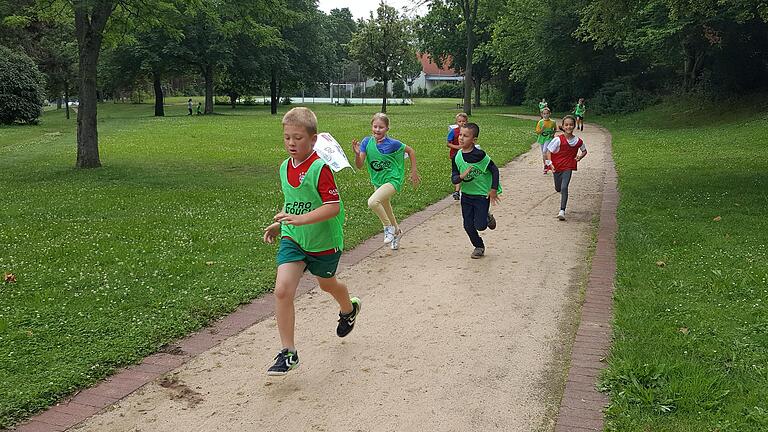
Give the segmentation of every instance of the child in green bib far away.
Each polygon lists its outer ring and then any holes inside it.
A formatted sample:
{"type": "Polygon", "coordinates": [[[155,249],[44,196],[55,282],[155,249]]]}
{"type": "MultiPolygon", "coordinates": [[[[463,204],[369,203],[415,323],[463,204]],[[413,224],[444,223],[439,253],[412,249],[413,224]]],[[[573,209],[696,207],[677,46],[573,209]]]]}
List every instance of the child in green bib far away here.
{"type": "Polygon", "coordinates": [[[383,225],[384,237],[384,242],[389,243],[392,250],[397,250],[402,233],[395,218],[390,201],[396,192],[400,192],[405,176],[405,168],[404,155],[408,155],[410,162],[410,179],[414,185],[418,185],[420,178],[418,173],[415,152],[412,148],[386,135],[389,128],[389,119],[386,114],[378,113],[373,116],[371,123],[372,135],[364,138],[361,142],[353,140],[352,145],[355,155],[355,163],[358,169],[366,165],[370,176],[370,181],[376,189],[368,200],[368,206],[379,218],[383,225]]]}
{"type": "Polygon", "coordinates": [[[542,155],[542,159],[544,162],[544,168],[543,173],[545,176],[550,168],[546,163],[546,145],[554,138],[557,127],[556,122],[550,119],[551,112],[549,108],[545,107],[541,112],[542,119],[537,122],[535,130],[537,135],[537,142],[540,147],[542,155]]]}
{"type": "Polygon", "coordinates": [[[452,180],[454,184],[461,184],[461,199],[463,226],[469,237],[474,249],[469,257],[476,259],[483,257],[485,252],[485,245],[478,232],[488,228],[492,230],[496,228],[496,221],[494,217],[489,211],[491,202],[495,205],[499,203],[499,196],[502,192],[499,180],[499,170],[488,155],[482,150],[476,147],[477,140],[479,136],[479,126],[474,123],[467,123],[461,130],[460,141],[462,150],[456,154],[452,166],[452,180]]]}
{"type": "Polygon", "coordinates": [[[311,110],[302,107],[292,109],[283,116],[284,145],[289,157],[280,166],[280,176],[284,201],[282,211],[274,215],[274,223],[266,228],[263,237],[264,241],[271,244],[279,237],[279,247],[277,255],[277,273],[274,291],[275,299],[275,313],[282,349],[275,358],[276,363],[267,370],[268,375],[283,375],[299,366],[299,359],[294,341],[295,323],[294,299],[298,285],[304,271],[309,270],[317,279],[320,288],[333,296],[340,308],[337,332],[338,337],[344,337],[351,332],[361,308],[361,301],[357,298],[350,298],[347,287],[336,279],[335,275],[343,247],[343,234],[344,210],[332,171],[313,150],[317,137],[317,118],[311,110]]]}
{"type": "Polygon", "coordinates": [[[542,98],[542,99],[538,104],[540,115],[544,109],[548,107],[548,103],[546,102],[545,98],[542,98]]]}
{"type": "Polygon", "coordinates": [[[584,98],[580,98],[573,112],[576,120],[576,129],[582,131],[583,131],[583,122],[584,114],[586,110],[584,98]]]}

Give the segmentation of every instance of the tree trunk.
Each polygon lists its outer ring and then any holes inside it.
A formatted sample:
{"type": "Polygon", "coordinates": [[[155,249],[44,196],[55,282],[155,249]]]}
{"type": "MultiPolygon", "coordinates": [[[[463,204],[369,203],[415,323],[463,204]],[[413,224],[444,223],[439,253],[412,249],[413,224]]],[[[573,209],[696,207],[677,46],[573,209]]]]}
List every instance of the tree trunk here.
{"type": "Polygon", "coordinates": [[[164,96],[162,88],[159,74],[155,73],[153,76],[153,83],[155,98],[155,111],[154,115],[160,117],[164,116],[164,96]]]}
{"type": "Polygon", "coordinates": [[[204,114],[212,114],[214,110],[213,95],[214,89],[213,65],[209,64],[205,64],[203,73],[205,81],[205,101],[204,114]]]}
{"type": "Polygon", "coordinates": [[[464,88],[463,109],[466,114],[471,115],[471,100],[473,88],[472,66],[472,58],[474,50],[474,36],[471,29],[467,29],[467,51],[466,49],[467,60],[465,65],[464,88]]]}
{"type": "Polygon", "coordinates": [[[79,66],[79,104],[77,114],[77,156],[76,167],[81,168],[93,168],[101,166],[99,157],[97,123],[97,67],[104,29],[114,7],[113,1],[105,0],[98,0],[94,2],[77,1],[73,2],[75,18],[75,30],[78,42],[79,66]]]}
{"type": "Polygon", "coordinates": [[[62,99],[60,95],[58,98],[57,96],[56,102],[57,110],[60,110],[62,107],[62,99]]]}
{"type": "Polygon", "coordinates": [[[273,69],[271,76],[270,86],[271,106],[271,114],[273,115],[277,114],[278,95],[277,94],[277,82],[276,73],[273,69]]]}
{"type": "Polygon", "coordinates": [[[475,77],[475,107],[480,107],[481,105],[481,79],[478,75],[478,77],[475,77]]]}
{"type": "Polygon", "coordinates": [[[386,113],[387,105],[387,91],[388,87],[389,77],[385,75],[384,78],[384,85],[382,101],[382,106],[381,111],[382,113],[386,113]]]}
{"type": "Polygon", "coordinates": [[[704,48],[702,48],[692,37],[683,41],[682,46],[685,58],[684,59],[683,86],[686,91],[692,90],[695,86],[699,78],[706,52],[704,48]]]}
{"type": "Polygon", "coordinates": [[[66,108],[65,109],[66,115],[66,119],[69,120],[70,118],[69,97],[69,88],[68,84],[65,84],[64,91],[64,99],[66,108]]]}

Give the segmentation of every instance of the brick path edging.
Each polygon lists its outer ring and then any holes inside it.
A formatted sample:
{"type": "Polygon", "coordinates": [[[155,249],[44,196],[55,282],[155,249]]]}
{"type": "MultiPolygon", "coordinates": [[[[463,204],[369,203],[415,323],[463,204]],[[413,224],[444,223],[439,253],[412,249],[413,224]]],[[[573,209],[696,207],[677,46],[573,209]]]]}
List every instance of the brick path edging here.
{"type": "MultiPolygon", "coordinates": [[[[16,427],[14,432],[59,432],[67,430],[129,395],[146,384],[179,367],[198,355],[274,314],[274,297],[270,295],[263,295],[210,325],[175,342],[170,344],[160,352],[148,356],[139,364],[124,368],[95,386],[78,392],[16,427]]],[[[380,236],[376,235],[341,256],[337,273],[342,273],[385,246],[380,236]]],[[[449,196],[404,219],[400,224],[402,231],[407,232],[456,202],[449,196]]],[[[297,290],[297,297],[307,293],[318,285],[313,277],[307,273],[302,279],[297,290]]]]}
{"type": "Polygon", "coordinates": [[[618,206],[619,196],[617,185],[617,175],[612,155],[611,134],[606,130],[601,128],[608,138],[602,201],[596,248],[586,289],[580,322],[572,349],[570,367],[554,432],[573,432],[604,431],[604,418],[603,409],[608,405],[608,397],[597,390],[596,385],[599,374],[606,366],[604,361],[609,352],[612,338],[611,321],[612,317],[613,291],[616,267],[615,235],[617,230],[616,210],[618,206]]]}

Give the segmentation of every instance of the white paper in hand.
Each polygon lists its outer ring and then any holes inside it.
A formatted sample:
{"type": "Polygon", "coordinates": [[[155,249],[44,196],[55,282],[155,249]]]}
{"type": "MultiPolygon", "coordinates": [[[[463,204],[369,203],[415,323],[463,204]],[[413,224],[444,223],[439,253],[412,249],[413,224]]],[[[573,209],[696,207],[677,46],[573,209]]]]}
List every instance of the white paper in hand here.
{"type": "Polygon", "coordinates": [[[315,151],[334,172],[338,172],[347,167],[352,168],[343,149],[336,140],[332,137],[330,133],[320,133],[314,148],[315,151]]]}

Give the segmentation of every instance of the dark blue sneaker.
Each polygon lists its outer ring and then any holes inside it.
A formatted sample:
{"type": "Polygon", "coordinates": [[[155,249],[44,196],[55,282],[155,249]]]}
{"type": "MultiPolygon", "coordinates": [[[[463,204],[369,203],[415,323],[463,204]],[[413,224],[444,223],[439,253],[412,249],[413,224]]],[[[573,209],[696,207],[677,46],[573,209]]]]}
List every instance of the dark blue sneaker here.
{"type": "Polygon", "coordinates": [[[282,376],[287,374],[291,370],[296,369],[299,365],[299,358],[297,352],[292,352],[285,348],[279,352],[275,359],[276,360],[275,364],[268,369],[267,375],[274,376],[282,376]]]}

